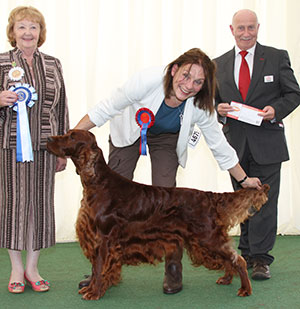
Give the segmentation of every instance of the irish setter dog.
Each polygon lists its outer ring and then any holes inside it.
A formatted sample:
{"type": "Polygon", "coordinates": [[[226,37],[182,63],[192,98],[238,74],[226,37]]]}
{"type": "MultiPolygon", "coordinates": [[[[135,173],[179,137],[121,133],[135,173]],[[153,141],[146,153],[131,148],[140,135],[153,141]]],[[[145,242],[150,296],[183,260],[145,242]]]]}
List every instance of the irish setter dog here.
{"type": "Polygon", "coordinates": [[[239,274],[241,281],[241,286],[238,292],[238,296],[247,296],[251,294],[252,290],[248,275],[245,261],[234,249],[228,232],[232,227],[248,218],[253,212],[258,211],[267,200],[268,185],[264,185],[262,190],[250,189],[242,189],[236,192],[224,193],[206,192],[194,189],[182,188],[169,188],[146,185],[131,181],[117,174],[108,167],[92,133],[82,130],[70,130],[66,135],[49,137],[47,147],[50,152],[60,157],[71,157],[81,178],[83,189],[83,195],[76,225],[76,231],[82,250],[92,265],[92,275],[90,284],[79,291],[83,298],[89,300],[95,300],[101,298],[109,287],[120,283],[122,264],[137,265],[141,263],[155,264],[178,254],[180,261],[182,256],[181,252],[184,247],[194,266],[204,265],[208,269],[225,271],[225,275],[216,280],[218,284],[230,284],[235,274],[239,274]]]}

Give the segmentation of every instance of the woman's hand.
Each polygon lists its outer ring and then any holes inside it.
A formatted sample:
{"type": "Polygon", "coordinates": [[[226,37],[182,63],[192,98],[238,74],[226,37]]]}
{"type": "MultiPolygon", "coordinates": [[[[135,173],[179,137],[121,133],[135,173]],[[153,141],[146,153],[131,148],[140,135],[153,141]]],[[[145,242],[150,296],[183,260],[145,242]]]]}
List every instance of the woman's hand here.
{"type": "Polygon", "coordinates": [[[64,158],[57,157],[56,166],[56,172],[59,172],[65,170],[67,164],[67,160],[68,159],[64,158]]]}
{"type": "Polygon", "coordinates": [[[262,186],[261,182],[258,178],[254,177],[247,177],[246,180],[241,183],[241,186],[244,188],[255,188],[259,190],[262,186]]]}
{"type": "Polygon", "coordinates": [[[232,168],[228,170],[232,177],[244,188],[252,188],[261,189],[262,185],[260,180],[258,178],[254,177],[248,177],[245,172],[242,168],[239,163],[232,168]]]}
{"type": "Polygon", "coordinates": [[[12,106],[17,100],[18,98],[17,94],[14,92],[5,90],[0,93],[0,107],[12,106]]]}

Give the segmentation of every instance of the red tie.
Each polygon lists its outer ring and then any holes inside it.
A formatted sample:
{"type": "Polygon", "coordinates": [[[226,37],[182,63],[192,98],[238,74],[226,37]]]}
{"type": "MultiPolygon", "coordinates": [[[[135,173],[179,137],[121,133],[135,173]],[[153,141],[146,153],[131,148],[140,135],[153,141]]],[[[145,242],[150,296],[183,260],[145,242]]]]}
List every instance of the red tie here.
{"type": "Polygon", "coordinates": [[[241,94],[244,101],[245,101],[250,83],[250,73],[248,65],[246,59],[245,61],[245,56],[249,53],[246,51],[241,51],[240,53],[242,57],[242,60],[240,68],[239,77],[239,90],[241,94]]]}

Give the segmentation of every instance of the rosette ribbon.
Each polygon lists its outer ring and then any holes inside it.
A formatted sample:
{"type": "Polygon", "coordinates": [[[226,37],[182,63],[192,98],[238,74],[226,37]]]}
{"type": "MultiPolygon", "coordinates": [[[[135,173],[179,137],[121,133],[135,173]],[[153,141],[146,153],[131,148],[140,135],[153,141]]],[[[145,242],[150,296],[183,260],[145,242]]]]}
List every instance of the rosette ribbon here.
{"type": "Polygon", "coordinates": [[[28,84],[23,84],[19,83],[12,86],[9,90],[14,92],[18,95],[18,99],[12,107],[17,113],[17,152],[16,154],[17,162],[33,161],[33,156],[31,136],[30,131],[28,118],[27,111],[27,106],[31,108],[34,104],[34,100],[37,100],[37,95],[34,88],[28,84]]]}
{"type": "Polygon", "coordinates": [[[146,136],[148,128],[152,127],[155,121],[155,117],[152,111],[146,108],[140,108],[136,113],[136,120],[137,124],[141,127],[140,134],[141,135],[140,142],[140,154],[143,155],[147,155],[146,144],[147,146],[147,136],[146,136]]]}

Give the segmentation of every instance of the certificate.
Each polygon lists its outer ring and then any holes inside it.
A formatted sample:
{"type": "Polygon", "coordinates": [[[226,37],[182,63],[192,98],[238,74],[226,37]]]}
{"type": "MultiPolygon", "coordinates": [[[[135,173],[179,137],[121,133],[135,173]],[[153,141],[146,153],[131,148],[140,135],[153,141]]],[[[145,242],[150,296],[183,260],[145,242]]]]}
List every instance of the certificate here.
{"type": "Polygon", "coordinates": [[[260,126],[263,119],[263,117],[258,115],[259,113],[263,113],[263,111],[259,109],[255,108],[251,106],[236,102],[232,101],[230,105],[234,108],[234,111],[230,112],[227,113],[227,117],[228,117],[244,122],[248,123],[253,125],[260,126]]]}

